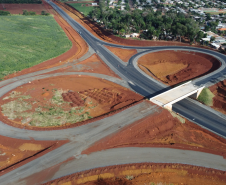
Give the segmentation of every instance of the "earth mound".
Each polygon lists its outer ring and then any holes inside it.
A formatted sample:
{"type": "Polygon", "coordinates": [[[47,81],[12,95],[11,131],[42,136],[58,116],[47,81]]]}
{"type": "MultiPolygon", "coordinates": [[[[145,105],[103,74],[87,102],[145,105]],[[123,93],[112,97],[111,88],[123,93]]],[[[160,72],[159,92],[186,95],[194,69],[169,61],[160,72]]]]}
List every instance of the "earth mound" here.
{"type": "Polygon", "coordinates": [[[138,60],[138,64],[141,69],[147,74],[159,80],[168,85],[174,85],[186,81],[205,75],[212,72],[220,67],[221,63],[215,58],[209,55],[204,54],[195,52],[179,51],[161,51],[147,54],[143,56],[138,60]]]}

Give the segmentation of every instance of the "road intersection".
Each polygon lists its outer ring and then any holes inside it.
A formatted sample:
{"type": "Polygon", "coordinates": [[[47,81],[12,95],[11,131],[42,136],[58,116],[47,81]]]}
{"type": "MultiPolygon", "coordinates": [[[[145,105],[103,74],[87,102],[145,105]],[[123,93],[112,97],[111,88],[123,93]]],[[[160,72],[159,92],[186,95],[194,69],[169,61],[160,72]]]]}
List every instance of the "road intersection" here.
{"type": "MultiPolygon", "coordinates": [[[[67,175],[89,169],[94,168],[118,164],[149,162],[180,163],[208,167],[226,171],[226,161],[220,156],[201,152],[193,151],[164,148],[136,148],[138,147],[111,149],[97,152],[87,155],[81,155],[82,151],[88,148],[94,143],[107,136],[120,130],[124,127],[161,110],[158,106],[150,104],[144,101],[117,114],[89,124],[74,128],[60,130],[46,131],[38,131],[26,130],[13,127],[0,122],[0,134],[9,137],[24,139],[30,139],[31,135],[36,140],[62,140],[69,139],[70,142],[4,175],[0,176],[0,181],[2,185],[9,184],[28,184],[28,179],[46,169],[51,175],[55,165],[59,169],[54,174],[43,179],[39,178],[35,179],[36,184],[43,183],[67,175]],[[57,166],[61,162],[65,161],[72,156],[73,159],[57,166]]],[[[88,44],[90,48],[90,53],[86,54],[85,58],[90,57],[94,50],[100,57],[114,72],[120,76],[123,80],[115,79],[113,77],[109,78],[103,74],[101,78],[107,79],[131,89],[140,94],[146,97],[151,97],[170,88],[144,74],[137,66],[136,60],[144,54],[161,50],[181,50],[201,52],[211,55],[219,59],[222,64],[220,68],[212,73],[200,78],[193,80],[196,85],[204,84],[208,86],[223,78],[226,74],[226,70],[225,66],[226,56],[214,51],[197,48],[176,46],[148,47],[122,46],[105,42],[95,37],[79,24],[70,17],[53,2],[47,1],[83,38],[88,44]],[[104,45],[139,50],[140,52],[132,57],[126,65],[117,57],[104,47],[104,45]]],[[[195,123],[217,134],[222,137],[226,138],[226,119],[210,109],[196,103],[189,99],[185,99],[173,105],[173,110],[195,123]]],[[[12,89],[34,79],[41,78],[45,78],[49,75],[40,75],[57,69],[51,69],[45,70],[7,80],[0,83],[1,91],[0,97],[12,89]]],[[[54,75],[63,75],[61,74],[51,74],[54,75]]],[[[89,75],[84,73],[80,74],[89,75]]]]}

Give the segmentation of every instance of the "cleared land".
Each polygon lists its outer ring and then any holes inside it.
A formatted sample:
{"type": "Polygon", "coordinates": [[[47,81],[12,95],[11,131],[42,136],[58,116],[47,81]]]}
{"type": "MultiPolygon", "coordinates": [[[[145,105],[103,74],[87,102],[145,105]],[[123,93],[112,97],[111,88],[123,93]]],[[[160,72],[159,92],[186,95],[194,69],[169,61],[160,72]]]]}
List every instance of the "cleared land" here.
{"type": "Polygon", "coordinates": [[[0,6],[0,10],[3,10],[8,11],[12,14],[22,14],[23,12],[23,10],[32,11],[37,13],[35,14],[41,14],[42,11],[46,11],[46,12],[48,11],[45,3],[41,4],[5,4],[4,2],[4,8],[6,9],[3,9],[3,6],[0,6]]]}
{"type": "Polygon", "coordinates": [[[94,7],[90,5],[93,5],[90,3],[68,3],[69,5],[73,7],[80,12],[81,12],[86,16],[92,11],[94,7]]]}
{"type": "Polygon", "coordinates": [[[10,171],[18,167],[27,163],[36,158],[41,156],[62,145],[66,143],[66,141],[58,141],[60,142],[52,141],[42,141],[28,140],[16,139],[3,136],[0,136],[0,169],[1,175],[10,171]]]}
{"type": "Polygon", "coordinates": [[[4,122],[15,125],[18,125],[41,127],[65,126],[87,120],[121,108],[142,99],[143,97],[121,86],[103,79],[87,77],[73,76],[60,76],[46,79],[33,81],[32,83],[21,86],[8,93],[2,98],[1,103],[2,114],[4,122]]]}
{"type": "Polygon", "coordinates": [[[33,66],[51,58],[58,56],[70,49],[72,45],[70,41],[64,32],[61,28],[56,22],[53,17],[49,16],[23,16],[16,15],[12,16],[2,16],[0,20],[0,33],[1,31],[0,38],[1,42],[0,49],[0,79],[7,75],[33,66]]]}
{"type": "Polygon", "coordinates": [[[147,54],[138,59],[138,66],[147,74],[158,79],[167,84],[172,85],[178,84],[178,83],[190,80],[207,74],[219,68],[221,64],[218,60],[211,56],[199,53],[194,52],[178,51],[161,51],[147,54]]]}

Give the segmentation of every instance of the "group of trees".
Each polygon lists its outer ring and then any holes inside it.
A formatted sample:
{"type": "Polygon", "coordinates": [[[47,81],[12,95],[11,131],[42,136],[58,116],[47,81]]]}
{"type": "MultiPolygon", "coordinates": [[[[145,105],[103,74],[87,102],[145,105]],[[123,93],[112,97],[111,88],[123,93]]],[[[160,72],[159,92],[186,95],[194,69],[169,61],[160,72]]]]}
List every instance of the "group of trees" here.
{"type": "Polygon", "coordinates": [[[99,20],[104,24],[105,28],[110,29],[114,32],[118,33],[122,35],[127,34],[134,32],[142,32],[140,31],[145,30],[141,36],[141,37],[147,39],[151,39],[154,37],[166,39],[167,35],[184,37],[188,37],[191,42],[195,40],[199,41],[202,35],[199,31],[199,24],[194,20],[188,17],[181,13],[171,12],[167,12],[164,16],[158,11],[154,12],[151,10],[143,10],[143,11],[136,9],[133,11],[121,11],[116,9],[112,9],[107,7],[103,4],[100,3],[100,7],[95,7],[93,11],[89,15],[91,18],[99,20]]]}
{"type": "Polygon", "coordinates": [[[0,3],[15,4],[42,4],[42,1],[40,0],[0,0],[0,3]]]}

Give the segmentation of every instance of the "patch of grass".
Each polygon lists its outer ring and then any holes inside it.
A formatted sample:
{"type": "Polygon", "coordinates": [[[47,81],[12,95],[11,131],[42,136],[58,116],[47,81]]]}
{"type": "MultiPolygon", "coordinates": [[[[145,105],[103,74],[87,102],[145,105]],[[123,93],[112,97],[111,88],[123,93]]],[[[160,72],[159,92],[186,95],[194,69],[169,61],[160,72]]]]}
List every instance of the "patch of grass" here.
{"type": "Polygon", "coordinates": [[[81,12],[86,16],[92,11],[94,7],[92,6],[86,6],[86,4],[92,4],[90,3],[70,3],[72,4],[67,4],[73,7],[80,12],[81,12]]]}
{"type": "Polygon", "coordinates": [[[67,37],[63,30],[51,16],[29,16],[13,15],[11,16],[2,16],[0,20],[0,38],[1,42],[0,47],[0,79],[9,74],[15,73],[16,71],[20,71],[38,64],[49,59],[60,55],[70,49],[72,45],[71,41],[67,37]]]}
{"type": "Polygon", "coordinates": [[[176,117],[181,123],[185,123],[185,119],[182,117],[173,112],[169,111],[173,117],[176,117]]]}
{"type": "Polygon", "coordinates": [[[92,118],[89,112],[85,111],[85,107],[73,107],[66,110],[63,108],[68,107],[69,102],[65,102],[62,97],[63,89],[55,90],[53,97],[48,101],[44,107],[42,107],[35,105],[37,102],[27,100],[31,98],[30,96],[26,96],[18,92],[14,91],[5,99],[11,99],[13,100],[5,104],[1,105],[2,113],[10,119],[13,120],[17,118],[21,119],[23,124],[28,123],[32,126],[46,127],[51,126],[59,126],[66,123],[75,123],[83,121],[92,118]]]}
{"type": "Polygon", "coordinates": [[[197,99],[201,102],[205,104],[205,105],[212,106],[213,104],[213,97],[215,96],[208,88],[204,88],[200,94],[197,99]]]}
{"type": "Polygon", "coordinates": [[[128,175],[127,175],[124,177],[128,180],[131,180],[135,177],[128,175]]]}

